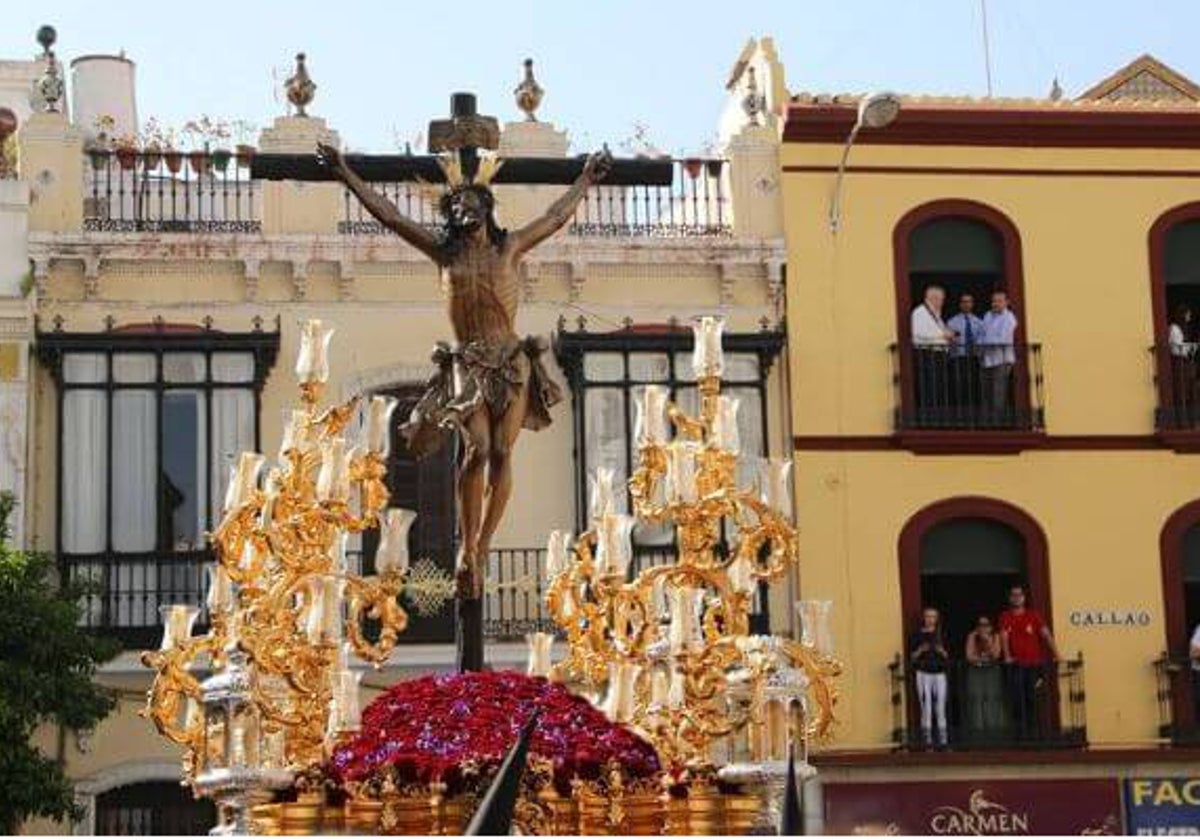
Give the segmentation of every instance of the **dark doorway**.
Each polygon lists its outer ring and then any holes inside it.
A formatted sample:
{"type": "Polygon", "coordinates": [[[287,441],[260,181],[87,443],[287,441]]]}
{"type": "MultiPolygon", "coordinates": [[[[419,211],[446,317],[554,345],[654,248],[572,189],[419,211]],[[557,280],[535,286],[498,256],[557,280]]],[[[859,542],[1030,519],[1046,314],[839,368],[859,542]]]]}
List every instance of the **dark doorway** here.
{"type": "Polygon", "coordinates": [[[979,616],[987,616],[994,622],[1005,608],[1010,587],[1016,584],[1026,584],[1025,545],[1021,535],[1003,523],[981,518],[962,518],[945,521],[930,528],[921,539],[921,596],[923,605],[936,607],[942,615],[943,630],[952,656],[960,659],[963,655],[966,638],[979,616]]]}
{"type": "MultiPolygon", "coordinates": [[[[1194,317],[1200,314],[1200,219],[1176,223],[1166,233],[1164,244],[1164,254],[1166,310],[1169,316],[1181,305],[1189,307],[1194,317]]],[[[1185,331],[1187,341],[1197,341],[1196,324],[1194,319],[1192,323],[1185,331]]]]}
{"type": "Polygon", "coordinates": [[[1004,254],[1001,239],[994,229],[980,220],[960,217],[944,217],[928,221],[913,230],[909,238],[908,269],[910,299],[915,307],[923,299],[925,290],[931,285],[940,285],[947,291],[943,319],[948,320],[959,311],[959,302],[964,293],[974,296],[976,316],[983,317],[992,291],[1005,290],[1004,254]]]}
{"type": "Polygon", "coordinates": [[[199,836],[206,835],[216,822],[215,808],[210,800],[195,800],[190,789],[181,785],[178,781],[136,783],[120,787],[97,796],[95,808],[95,831],[98,836],[122,835],[151,836],[178,835],[199,836]]]}
{"type": "Polygon", "coordinates": [[[972,201],[949,199],[922,204],[900,219],[893,233],[897,314],[898,405],[896,419],[899,430],[1031,430],[1040,424],[1040,415],[1030,408],[1030,349],[1025,340],[1020,235],[1011,221],[998,210],[972,201]],[[988,348],[979,321],[957,320],[965,295],[972,297],[971,315],[980,320],[986,315],[994,291],[1004,291],[1018,326],[1011,342],[1000,335],[996,346],[988,348]],[[946,292],[940,315],[944,327],[958,334],[948,342],[926,321],[915,342],[912,327],[915,310],[923,305],[926,291],[935,284],[946,292]]]}
{"type": "Polygon", "coordinates": [[[1193,430],[1200,426],[1200,368],[1195,343],[1200,340],[1200,218],[1185,218],[1178,221],[1161,220],[1152,234],[1152,273],[1154,273],[1156,358],[1159,369],[1160,405],[1158,415],[1158,428],[1168,430],[1193,430]]]}
{"type": "MultiPolygon", "coordinates": [[[[410,532],[410,561],[413,568],[427,560],[449,579],[453,578],[456,545],[455,490],[455,470],[457,441],[449,440],[442,448],[423,459],[417,460],[408,449],[399,430],[424,390],[422,385],[396,387],[379,393],[399,399],[399,405],[393,415],[387,482],[390,495],[389,506],[406,508],[417,512],[418,516],[410,532]]],[[[435,611],[421,609],[418,604],[406,600],[404,605],[409,614],[409,625],[400,642],[452,642],[454,637],[452,603],[445,603],[435,611]]],[[[373,571],[375,550],[378,544],[378,531],[372,530],[363,534],[363,571],[373,571]]]]}

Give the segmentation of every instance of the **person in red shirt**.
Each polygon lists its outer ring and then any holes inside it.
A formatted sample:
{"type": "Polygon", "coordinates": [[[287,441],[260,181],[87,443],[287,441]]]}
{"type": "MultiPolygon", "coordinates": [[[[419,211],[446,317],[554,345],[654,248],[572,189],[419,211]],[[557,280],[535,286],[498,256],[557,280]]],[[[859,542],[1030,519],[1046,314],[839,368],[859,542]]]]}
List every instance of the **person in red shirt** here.
{"type": "Polygon", "coordinates": [[[1045,665],[1057,661],[1058,653],[1052,636],[1042,617],[1037,611],[1026,606],[1026,593],[1023,586],[1015,585],[1010,589],[1009,600],[1010,608],[1001,614],[999,621],[1002,651],[1008,672],[1008,689],[1013,718],[1017,725],[1019,738],[1029,738],[1036,734],[1037,724],[1036,689],[1045,665]]]}

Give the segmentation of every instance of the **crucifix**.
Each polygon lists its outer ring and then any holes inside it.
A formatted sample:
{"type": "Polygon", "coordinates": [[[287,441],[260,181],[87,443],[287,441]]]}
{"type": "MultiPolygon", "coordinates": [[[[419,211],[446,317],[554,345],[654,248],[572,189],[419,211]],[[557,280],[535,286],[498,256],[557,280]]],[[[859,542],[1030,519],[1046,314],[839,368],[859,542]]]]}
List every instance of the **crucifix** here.
{"type": "Polygon", "coordinates": [[[515,330],[522,256],[568,223],[590,186],[602,181],[613,186],[670,185],[673,174],[670,160],[613,160],[607,150],[579,158],[498,158],[499,126],[495,118],[478,114],[473,93],[453,94],[450,118],[429,123],[429,155],[347,156],[332,146],[321,144],[315,156],[260,154],[253,159],[252,178],[342,181],[374,218],[438,265],[446,288],[455,345],[439,343],[433,354],[436,370],[402,431],[411,451],[418,458],[437,450],[456,430],[463,445],[457,473],[456,645],[459,670],[483,669],[483,574],[491,542],[512,491],[512,448],[522,428],[540,430],[550,423],[549,409],[563,398],[559,387],[549,378],[541,360],[547,342],[535,337],[519,337],[515,330]],[[492,183],[570,185],[541,216],[510,232],[496,223],[492,183]],[[370,182],[417,181],[445,185],[437,203],[442,219],[441,230],[434,231],[404,216],[392,202],[369,186],[370,182]]]}

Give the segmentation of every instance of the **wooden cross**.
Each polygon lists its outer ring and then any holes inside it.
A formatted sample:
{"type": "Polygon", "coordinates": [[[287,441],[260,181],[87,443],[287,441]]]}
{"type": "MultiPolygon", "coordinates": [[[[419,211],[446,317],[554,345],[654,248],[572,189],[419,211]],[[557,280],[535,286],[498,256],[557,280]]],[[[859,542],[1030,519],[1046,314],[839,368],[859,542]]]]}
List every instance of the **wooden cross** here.
{"type": "MultiPolygon", "coordinates": [[[[444,184],[445,177],[436,157],[440,153],[457,150],[462,161],[464,174],[473,177],[477,169],[480,150],[495,150],[499,144],[499,127],[495,118],[476,113],[476,97],[469,93],[454,93],[451,98],[451,117],[431,121],[429,125],[429,155],[399,154],[381,155],[347,154],[344,159],[364,181],[389,183],[419,181],[444,184]]],[[[572,158],[505,157],[503,165],[492,180],[492,184],[565,185],[573,183],[581,173],[586,155],[572,158]]],[[[251,164],[251,178],[270,180],[325,181],[336,180],[336,176],[320,163],[315,155],[261,153],[255,156],[251,164]]],[[[675,170],[670,159],[627,158],[615,159],[604,180],[604,186],[671,186],[675,170]]]]}

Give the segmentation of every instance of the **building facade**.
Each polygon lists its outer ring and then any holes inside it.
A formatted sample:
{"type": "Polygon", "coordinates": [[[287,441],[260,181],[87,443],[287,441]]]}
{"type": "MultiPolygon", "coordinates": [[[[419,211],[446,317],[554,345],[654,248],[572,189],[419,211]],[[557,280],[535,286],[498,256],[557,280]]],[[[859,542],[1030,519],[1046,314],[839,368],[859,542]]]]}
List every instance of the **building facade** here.
{"type": "MultiPolygon", "coordinates": [[[[1116,782],[1138,776],[1180,776],[1195,766],[1195,706],[1187,642],[1200,619],[1200,569],[1191,323],[1196,291],[1200,111],[1177,75],[1144,58],[1080,101],[903,99],[891,125],[861,130],[840,180],[840,219],[831,217],[845,141],[856,121],[858,98],[794,97],[784,127],[782,161],[789,268],[788,308],[797,499],[803,539],[802,594],[835,601],[837,644],[845,657],[842,729],[821,763],[829,827],[845,832],[874,821],[910,832],[936,832],[938,827],[904,820],[924,790],[888,787],[897,782],[939,782],[938,806],[974,815],[1000,814],[978,800],[1023,796],[1030,809],[1053,795],[1060,802],[1088,796],[1081,788],[1055,788],[1049,782],[1108,779],[1120,822],[1116,782]],[[996,624],[1017,584],[1053,634],[1059,657],[1037,675],[1035,719],[1025,737],[1015,728],[1002,669],[975,668],[965,660],[965,640],[982,618],[996,624]],[[947,652],[948,752],[940,751],[937,715],[922,720],[911,641],[926,606],[939,609],[947,652]],[[968,296],[982,319],[996,291],[1005,292],[1017,329],[997,340],[993,321],[950,320],[968,296]],[[1043,793],[986,788],[1000,780],[1036,780],[1043,793]],[[946,304],[938,319],[925,308],[930,287],[942,288],[946,304]],[[985,669],[998,681],[989,689],[978,681],[985,669]],[[978,711],[989,696],[998,709],[978,711]]],[[[1041,831],[1106,827],[1107,811],[1041,831]]]]}
{"type": "MultiPolygon", "coordinates": [[[[20,119],[20,177],[0,187],[31,199],[18,208],[29,229],[19,240],[31,266],[29,297],[7,290],[30,335],[12,351],[18,362],[10,371],[29,413],[28,446],[17,478],[26,546],[56,552],[64,575],[91,581],[98,589],[85,605],[88,625],[125,640],[127,651],[101,671],[100,681],[120,692],[119,709],[93,733],[45,732],[44,747],[64,759],[89,815],[75,830],[137,831],[204,823],[173,791],[179,772],[176,752],[137,714],[151,676],[137,661],[137,651],[158,645],[160,605],[203,600],[206,537],[219,510],[229,466],[241,450],[277,451],[284,415],[298,398],[292,369],[301,321],[318,317],[335,327],[328,398],[389,393],[401,398],[400,423],[430,373],[433,345],[451,336],[436,267],[376,224],[339,184],[254,180],[249,173],[250,150],[116,146],[61,113],[36,112],[20,119]]],[[[586,475],[600,465],[628,476],[633,397],[647,382],[669,383],[683,402],[692,393],[689,320],[701,313],[724,312],[732,332],[729,383],[744,398],[742,441],[760,455],[786,453],[790,439],[782,317],[784,251],[778,185],[778,128],[769,114],[730,130],[726,157],[675,161],[671,186],[600,187],[589,194],[570,226],[530,254],[524,273],[518,331],[547,339],[558,362],[553,371],[567,395],[548,430],[522,435],[515,452],[515,493],[489,559],[486,616],[490,661],[499,666],[524,667],[524,633],[547,627],[540,603],[543,547],[549,530],[584,525],[586,475]]],[[[416,462],[396,435],[388,474],[394,504],[420,510],[411,551],[423,574],[449,578],[454,560],[454,451],[416,462]]],[[[388,667],[364,681],[370,692],[408,673],[448,668],[453,660],[451,608],[419,610],[388,667]]],[[[72,112],[104,115],[109,102],[137,128],[132,63],[123,56],[85,62],[89,75],[72,102],[72,112]]],[[[289,115],[260,132],[256,152],[311,154],[318,141],[339,143],[337,133],[319,117],[289,115]]],[[[501,128],[500,155],[567,157],[567,135],[549,123],[515,119],[501,128]]],[[[499,186],[500,224],[516,226],[545,209],[560,188],[499,186]]],[[[745,96],[747,66],[782,87],[782,71],[771,50],[750,44],[730,84],[730,97],[745,96]]],[[[424,223],[437,224],[430,196],[417,184],[379,184],[404,212],[424,223]]],[[[765,626],[789,629],[792,583],[758,611],[765,626]]],[[[672,552],[670,534],[635,535],[640,562],[657,562],[672,552]]],[[[369,564],[373,540],[366,536],[350,553],[369,564]]]]}

